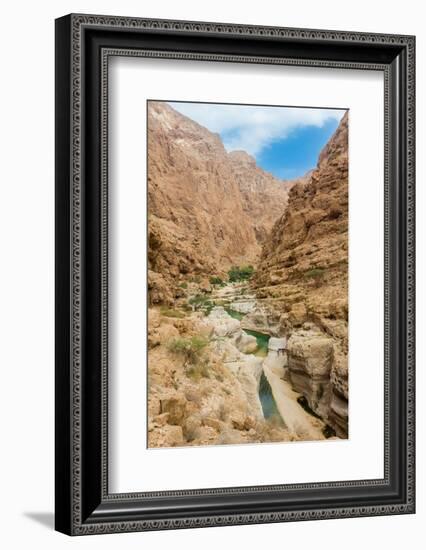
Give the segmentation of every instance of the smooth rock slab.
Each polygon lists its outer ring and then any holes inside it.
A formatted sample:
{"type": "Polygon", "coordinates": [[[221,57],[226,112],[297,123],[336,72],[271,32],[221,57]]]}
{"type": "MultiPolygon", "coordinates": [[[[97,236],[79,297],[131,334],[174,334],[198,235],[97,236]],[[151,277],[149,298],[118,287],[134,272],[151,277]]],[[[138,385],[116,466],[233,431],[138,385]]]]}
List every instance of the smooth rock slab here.
{"type": "Polygon", "coordinates": [[[277,351],[286,349],[287,345],[287,339],[285,338],[270,337],[269,341],[268,342],[268,350],[273,351],[277,351]]]}
{"type": "Polygon", "coordinates": [[[231,337],[235,336],[241,329],[240,321],[231,317],[225,310],[222,306],[218,306],[213,308],[208,317],[207,321],[213,328],[214,335],[218,337],[231,337]]]}
{"type": "Polygon", "coordinates": [[[280,360],[268,355],[263,364],[263,371],[270,385],[277,408],[284,423],[289,432],[302,440],[321,440],[325,438],[322,432],[324,425],[322,421],[310,415],[298,404],[297,399],[300,395],[292,389],[290,384],[282,378],[284,371],[279,362],[280,360]]]}
{"type": "Polygon", "coordinates": [[[247,314],[251,312],[255,309],[257,303],[253,300],[248,300],[246,301],[237,301],[231,302],[230,307],[233,310],[243,314],[247,314]]]}

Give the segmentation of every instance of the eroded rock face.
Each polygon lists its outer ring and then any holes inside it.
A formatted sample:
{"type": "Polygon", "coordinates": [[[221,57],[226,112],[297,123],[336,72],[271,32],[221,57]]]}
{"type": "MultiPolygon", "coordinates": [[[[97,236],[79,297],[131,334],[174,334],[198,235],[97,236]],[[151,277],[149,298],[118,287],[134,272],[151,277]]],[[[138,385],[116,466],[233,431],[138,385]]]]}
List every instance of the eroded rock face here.
{"type": "Polygon", "coordinates": [[[167,392],[167,394],[160,397],[160,414],[167,415],[167,422],[171,424],[177,425],[181,425],[183,420],[186,415],[186,400],[184,395],[177,392],[167,392]]]}
{"type": "Polygon", "coordinates": [[[241,320],[241,325],[243,329],[251,330],[256,332],[278,336],[280,333],[280,315],[274,308],[269,306],[266,303],[261,305],[257,305],[241,320]]]}
{"type": "MultiPolygon", "coordinates": [[[[278,180],[257,167],[253,158],[244,153],[227,153],[219,137],[175,110],[165,102],[149,101],[148,106],[148,208],[149,212],[148,243],[148,283],[150,304],[171,304],[179,295],[179,280],[186,280],[192,276],[224,275],[231,265],[253,264],[261,252],[261,244],[274,221],[286,204],[290,183],[278,180]]],[[[208,279],[204,290],[210,291],[208,279]]]]}
{"type": "Polygon", "coordinates": [[[259,396],[259,383],[262,371],[262,358],[241,352],[237,345],[253,345],[253,338],[243,334],[239,321],[228,315],[224,309],[217,307],[206,317],[202,314],[194,313],[183,319],[165,317],[158,309],[150,308],[148,344],[149,348],[148,373],[148,446],[153,447],[166,447],[274,441],[289,441],[295,438],[285,428],[269,424],[264,418],[259,396]],[[189,342],[192,338],[205,338],[205,347],[194,356],[189,357],[179,351],[181,347],[175,346],[174,342],[189,342]]]}
{"type": "Polygon", "coordinates": [[[287,339],[284,337],[281,338],[271,337],[268,342],[268,350],[271,351],[279,353],[284,351],[287,347],[287,339]]]}
{"type": "Polygon", "coordinates": [[[244,151],[231,151],[228,156],[231,163],[235,178],[238,184],[242,198],[242,204],[244,212],[251,218],[257,242],[263,244],[270,232],[275,221],[281,214],[287,203],[287,195],[294,183],[293,181],[289,181],[277,180],[275,177],[258,167],[254,158],[244,151]]]}
{"type": "Polygon", "coordinates": [[[279,318],[276,336],[292,335],[289,341],[289,372],[296,390],[305,395],[312,409],[325,418],[341,437],[347,437],[348,429],[347,405],[348,395],[348,211],[348,116],[346,113],[337,130],[320,154],[317,167],[306,179],[293,186],[289,194],[288,207],[274,225],[269,238],[265,241],[254,281],[257,296],[262,299],[264,311],[274,311],[279,318]],[[318,355],[319,367],[314,368],[313,355],[318,355]]]}
{"type": "Polygon", "coordinates": [[[288,370],[289,378],[294,389],[306,397],[311,408],[324,419],[327,419],[329,412],[331,383],[330,378],[334,357],[334,349],[332,339],[320,333],[300,331],[293,334],[289,340],[288,345],[288,370]]]}

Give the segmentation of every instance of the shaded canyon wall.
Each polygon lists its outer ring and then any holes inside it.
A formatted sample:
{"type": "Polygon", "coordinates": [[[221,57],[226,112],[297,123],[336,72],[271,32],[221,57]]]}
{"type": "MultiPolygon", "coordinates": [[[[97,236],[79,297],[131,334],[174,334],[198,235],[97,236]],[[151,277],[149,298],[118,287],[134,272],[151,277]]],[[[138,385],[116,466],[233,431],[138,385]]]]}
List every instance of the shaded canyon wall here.
{"type": "Polygon", "coordinates": [[[348,114],[346,113],[335,133],[320,154],[317,167],[310,175],[310,179],[297,183],[290,191],[287,208],[274,225],[270,235],[264,244],[254,283],[258,298],[263,299],[265,313],[274,319],[276,334],[289,335],[287,375],[295,389],[306,397],[310,407],[324,418],[335,430],[339,436],[346,437],[348,432],[348,174],[348,114]]]}

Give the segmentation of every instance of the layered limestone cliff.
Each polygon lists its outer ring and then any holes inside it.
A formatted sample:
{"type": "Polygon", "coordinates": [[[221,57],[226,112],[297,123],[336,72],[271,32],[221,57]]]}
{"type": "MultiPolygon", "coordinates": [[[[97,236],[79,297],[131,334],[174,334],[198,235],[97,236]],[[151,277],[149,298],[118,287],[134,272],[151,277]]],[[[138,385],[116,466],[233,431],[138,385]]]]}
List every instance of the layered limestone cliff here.
{"type": "Polygon", "coordinates": [[[320,154],[317,167],[306,180],[294,185],[289,194],[288,207],[274,225],[264,245],[254,281],[257,297],[261,299],[263,306],[246,317],[245,324],[258,322],[258,327],[272,318],[274,322],[271,334],[289,336],[287,377],[296,391],[304,395],[311,409],[322,417],[336,432],[340,437],[346,437],[348,432],[348,365],[347,361],[348,345],[348,116],[346,113],[337,130],[320,154]]]}
{"type": "Polygon", "coordinates": [[[294,183],[293,181],[285,181],[276,179],[272,174],[266,172],[256,165],[256,160],[244,151],[231,151],[228,156],[231,163],[235,179],[238,184],[242,199],[242,205],[244,211],[250,219],[258,243],[263,245],[275,222],[282,213],[287,203],[287,195],[294,183]]]}
{"type": "Polygon", "coordinates": [[[179,296],[178,282],[191,276],[222,275],[233,265],[254,264],[260,255],[261,244],[287,200],[289,184],[278,180],[261,170],[250,156],[244,153],[227,153],[219,136],[179,113],[166,103],[150,101],[148,105],[148,280],[150,304],[171,303],[179,296]]]}

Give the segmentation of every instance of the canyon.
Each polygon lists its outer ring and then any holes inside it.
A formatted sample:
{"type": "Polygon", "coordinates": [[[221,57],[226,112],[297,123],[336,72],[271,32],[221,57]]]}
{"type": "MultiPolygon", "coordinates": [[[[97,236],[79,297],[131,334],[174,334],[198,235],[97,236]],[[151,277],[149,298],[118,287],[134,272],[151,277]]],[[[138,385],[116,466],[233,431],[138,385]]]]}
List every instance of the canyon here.
{"type": "Polygon", "coordinates": [[[291,183],[278,180],[258,167],[252,157],[241,151],[227,153],[219,136],[179,113],[166,103],[150,101],[148,108],[148,253],[149,270],[148,275],[150,303],[173,303],[180,293],[175,281],[181,277],[207,277],[213,273],[224,276],[232,264],[253,264],[259,258],[264,240],[286,204],[291,183]]]}
{"type": "Polygon", "coordinates": [[[150,101],[148,107],[148,441],[150,447],[325,440],[348,438],[348,116],[344,116],[335,132],[320,154],[316,168],[298,180],[282,181],[262,170],[245,151],[226,151],[219,136],[179,113],[166,103],[150,101]],[[253,266],[249,273],[241,272],[235,281],[230,275],[232,266],[253,266]]]}

